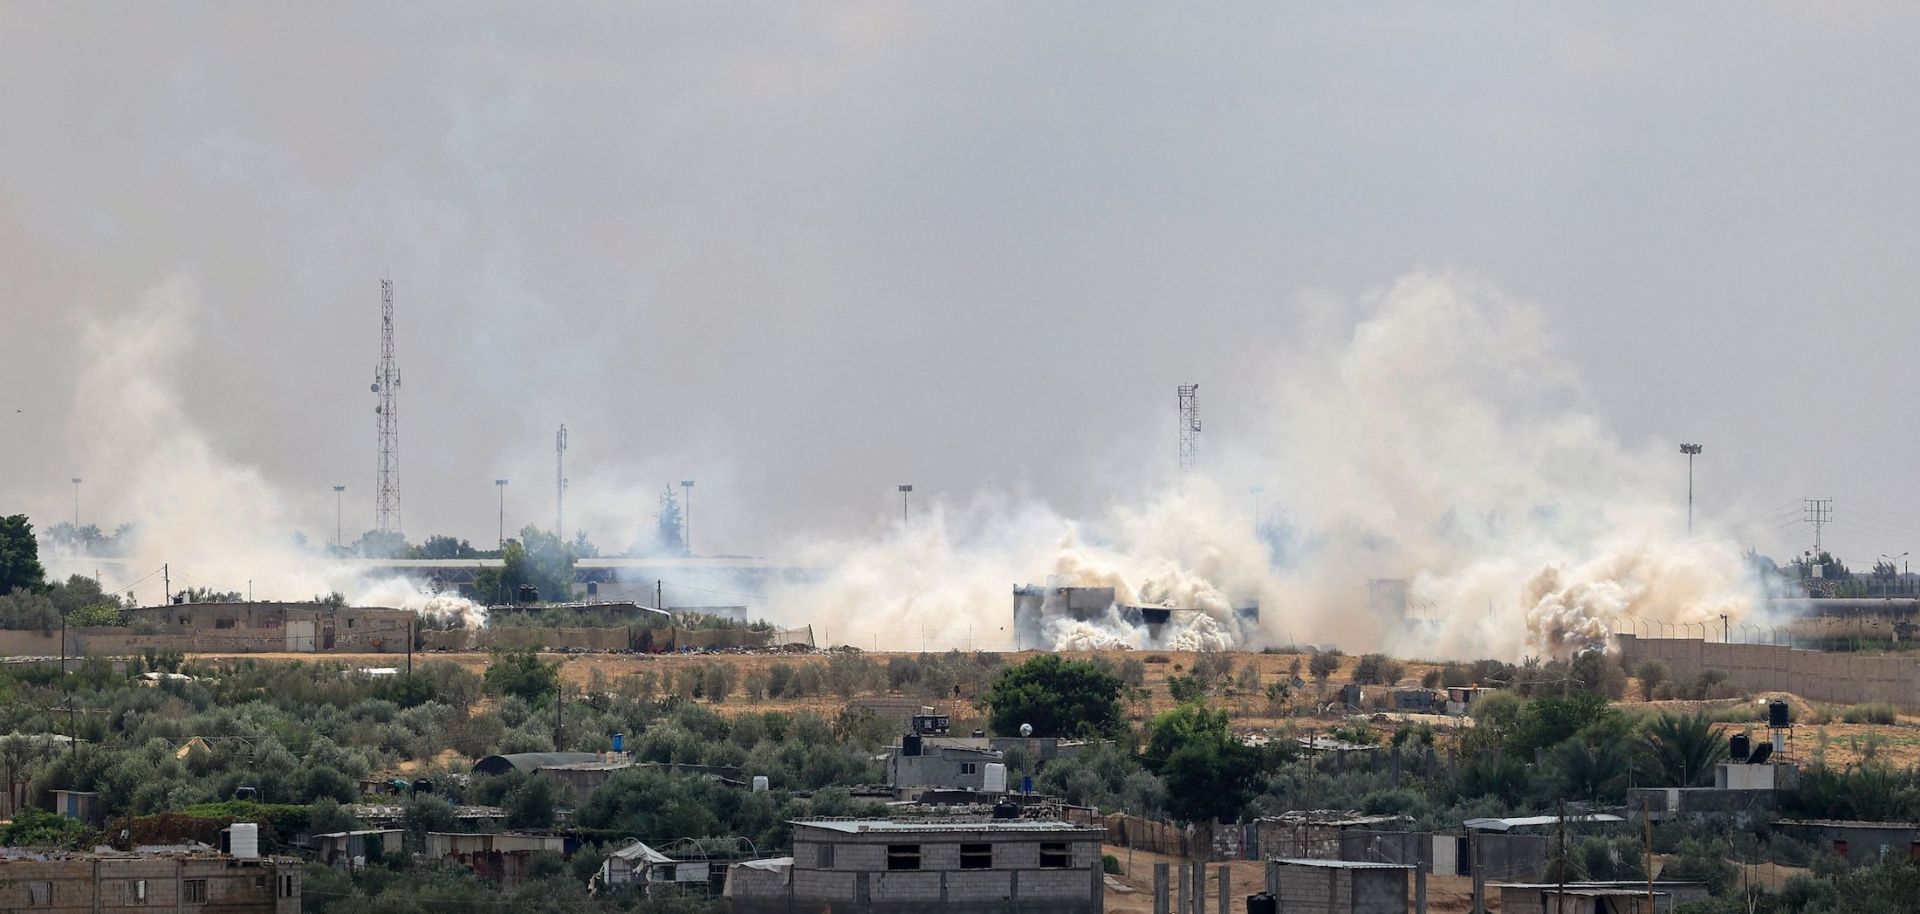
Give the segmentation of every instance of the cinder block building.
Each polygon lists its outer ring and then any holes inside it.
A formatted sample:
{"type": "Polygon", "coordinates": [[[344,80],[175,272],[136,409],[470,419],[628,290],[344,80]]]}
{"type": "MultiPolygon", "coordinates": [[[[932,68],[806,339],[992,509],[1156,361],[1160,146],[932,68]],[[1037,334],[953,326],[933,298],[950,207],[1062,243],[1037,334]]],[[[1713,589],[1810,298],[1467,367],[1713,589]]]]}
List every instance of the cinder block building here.
{"type": "Polygon", "coordinates": [[[534,855],[545,852],[567,854],[567,839],[559,835],[508,833],[487,833],[477,834],[428,832],[425,837],[426,858],[458,864],[479,876],[506,885],[514,885],[522,880],[530,867],[534,855]]]}
{"type": "Polygon", "coordinates": [[[292,858],[240,858],[217,854],[61,853],[0,849],[0,911],[50,914],[300,914],[301,862],[292,858]]]}
{"type": "Polygon", "coordinates": [[[1031,914],[1102,914],[1104,909],[1100,846],[1104,829],[1060,821],[1010,820],[794,820],[794,857],[737,864],[729,872],[725,892],[734,914],[888,914],[922,911],[933,905],[941,911],[984,914],[1019,910],[1031,914]]]}
{"type": "Polygon", "coordinates": [[[1409,908],[1409,875],[1417,869],[1414,865],[1313,859],[1276,859],[1268,862],[1267,889],[1276,899],[1279,910],[1288,914],[1406,914],[1409,908]]]}

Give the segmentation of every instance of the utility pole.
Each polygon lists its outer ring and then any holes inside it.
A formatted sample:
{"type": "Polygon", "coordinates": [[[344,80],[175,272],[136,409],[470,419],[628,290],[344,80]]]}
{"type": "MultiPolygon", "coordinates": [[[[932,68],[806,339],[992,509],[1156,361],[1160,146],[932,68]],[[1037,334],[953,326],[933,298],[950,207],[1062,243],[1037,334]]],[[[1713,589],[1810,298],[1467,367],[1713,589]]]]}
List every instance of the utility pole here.
{"type": "Polygon", "coordinates": [[[1643,797],[1643,816],[1645,840],[1645,867],[1647,875],[1647,908],[1650,913],[1655,911],[1655,893],[1653,844],[1652,839],[1652,822],[1649,810],[1649,800],[1643,797]]]}
{"type": "Polygon", "coordinates": [[[689,479],[680,481],[684,493],[681,507],[683,550],[686,556],[692,555],[690,526],[691,522],[691,489],[695,484],[694,480],[689,479]]]}
{"type": "Polygon", "coordinates": [[[902,496],[902,510],[903,530],[909,521],[908,512],[908,503],[910,496],[914,489],[913,484],[901,484],[897,486],[897,490],[902,496]]]}
{"type": "Polygon", "coordinates": [[[1249,493],[1252,500],[1254,532],[1257,537],[1260,531],[1261,516],[1261,497],[1264,492],[1264,487],[1256,485],[1249,488],[1249,493]]]}
{"type": "Polygon", "coordinates": [[[336,536],[334,545],[338,548],[343,548],[342,526],[343,496],[346,486],[342,485],[334,485],[332,489],[336,495],[336,536]]]}
{"type": "Polygon", "coordinates": [[[494,480],[499,495],[499,519],[498,548],[504,549],[504,490],[510,480],[504,478],[498,478],[494,480]]]}
{"type": "Polygon", "coordinates": [[[556,518],[555,533],[564,545],[567,539],[564,530],[564,496],[567,485],[567,481],[564,474],[564,455],[568,445],[566,426],[562,423],[556,434],[556,518]]]}
{"type": "Polygon", "coordinates": [[[80,525],[80,486],[82,482],[82,478],[77,476],[70,479],[74,487],[74,519],[73,524],[77,538],[80,525]]]}
{"type": "Polygon", "coordinates": [[[170,574],[168,564],[163,563],[163,598],[161,606],[171,605],[170,574]]]}
{"type": "Polygon", "coordinates": [[[1566,840],[1566,822],[1565,803],[1563,798],[1558,805],[1558,828],[1559,850],[1558,885],[1556,896],[1555,914],[1565,914],[1564,908],[1568,866],[1566,840]]]}
{"type": "Polygon", "coordinates": [[[1687,532],[1691,536],[1693,527],[1693,458],[1702,452],[1702,445],[1695,443],[1682,443],[1680,446],[1681,452],[1687,456],[1688,468],[1688,523],[1687,532]]]}
{"type": "Polygon", "coordinates": [[[1822,551],[1823,542],[1822,533],[1824,525],[1831,522],[1833,498],[1819,499],[1809,498],[1804,500],[1805,522],[1812,524],[1814,530],[1813,557],[1817,559],[1822,551]]]}

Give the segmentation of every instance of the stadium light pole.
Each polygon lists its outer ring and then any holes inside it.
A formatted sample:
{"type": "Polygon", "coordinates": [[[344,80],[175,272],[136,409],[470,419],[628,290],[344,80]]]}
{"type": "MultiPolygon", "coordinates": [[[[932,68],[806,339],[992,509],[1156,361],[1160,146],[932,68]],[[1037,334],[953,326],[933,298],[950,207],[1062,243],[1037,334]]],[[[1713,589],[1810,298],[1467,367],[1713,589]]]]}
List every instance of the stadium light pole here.
{"type": "Polygon", "coordinates": [[[71,481],[74,487],[74,518],[73,525],[75,529],[76,538],[80,525],[80,486],[82,482],[82,477],[75,477],[71,477],[71,481]]]}
{"type": "Polygon", "coordinates": [[[336,534],[335,545],[337,549],[343,547],[342,538],[342,520],[343,494],[346,489],[345,485],[334,485],[332,489],[336,495],[336,534]]]}
{"type": "Polygon", "coordinates": [[[1687,456],[1688,464],[1688,522],[1687,531],[1690,536],[1693,529],[1693,458],[1702,452],[1702,445],[1695,443],[1681,443],[1680,448],[1681,452],[1687,456]]]}
{"type": "Polygon", "coordinates": [[[509,482],[508,478],[495,478],[494,483],[498,492],[498,548],[504,550],[504,491],[509,482]]]}
{"type": "Polygon", "coordinates": [[[688,479],[679,482],[683,489],[682,512],[682,518],[683,550],[689,558],[692,554],[691,541],[691,490],[695,485],[695,480],[688,479]]]}
{"type": "Polygon", "coordinates": [[[908,500],[914,488],[913,484],[899,484],[896,489],[902,494],[902,508],[903,530],[908,522],[908,500]]]}

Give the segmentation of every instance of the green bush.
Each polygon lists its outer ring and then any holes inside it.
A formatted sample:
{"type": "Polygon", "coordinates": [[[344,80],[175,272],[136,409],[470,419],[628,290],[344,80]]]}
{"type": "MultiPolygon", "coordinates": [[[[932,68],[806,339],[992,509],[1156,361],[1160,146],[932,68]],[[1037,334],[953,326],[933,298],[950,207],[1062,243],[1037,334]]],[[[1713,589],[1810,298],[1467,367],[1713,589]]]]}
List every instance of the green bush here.
{"type": "Polygon", "coordinates": [[[1892,704],[1881,702],[1874,702],[1851,705],[1842,712],[1841,718],[1845,723],[1858,724],[1892,725],[1896,723],[1898,713],[1892,704]]]}
{"type": "Polygon", "coordinates": [[[1102,868],[1104,873],[1114,875],[1121,875],[1123,872],[1121,865],[1117,857],[1111,854],[1102,854],[1102,868]]]}

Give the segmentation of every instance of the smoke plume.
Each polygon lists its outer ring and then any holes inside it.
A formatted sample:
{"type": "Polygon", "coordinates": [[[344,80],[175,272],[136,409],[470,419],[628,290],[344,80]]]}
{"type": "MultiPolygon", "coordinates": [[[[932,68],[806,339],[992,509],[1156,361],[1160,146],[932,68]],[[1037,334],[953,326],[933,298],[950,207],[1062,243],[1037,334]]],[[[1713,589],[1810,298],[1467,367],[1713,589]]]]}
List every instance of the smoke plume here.
{"type": "Polygon", "coordinates": [[[841,642],[881,646],[983,644],[978,632],[989,627],[1007,648],[1012,585],[1026,583],[1115,587],[1118,601],[1201,610],[1155,642],[1115,611],[1087,620],[1050,613],[1045,620],[1046,648],[1244,647],[1312,641],[1425,656],[1511,656],[1525,651],[1560,654],[1603,643],[1609,630],[1633,617],[1692,622],[1752,616],[1759,595],[1735,545],[1706,528],[1686,537],[1669,442],[1623,445],[1599,418],[1535,309],[1471,279],[1449,274],[1414,274],[1352,304],[1321,302],[1312,325],[1274,356],[1275,381],[1258,427],[1209,433],[1209,460],[1200,476],[1143,486],[1092,518],[1068,519],[1031,496],[938,506],[925,521],[872,540],[800,545],[802,560],[831,570],[822,581],[773,595],[772,609],[786,621],[827,620],[841,642]],[[1407,616],[1370,607],[1367,584],[1375,578],[1407,581],[1407,616]],[[1259,530],[1241,493],[1253,485],[1269,496],[1259,530]],[[1259,627],[1242,627],[1230,608],[1258,600],[1259,627]]]}

